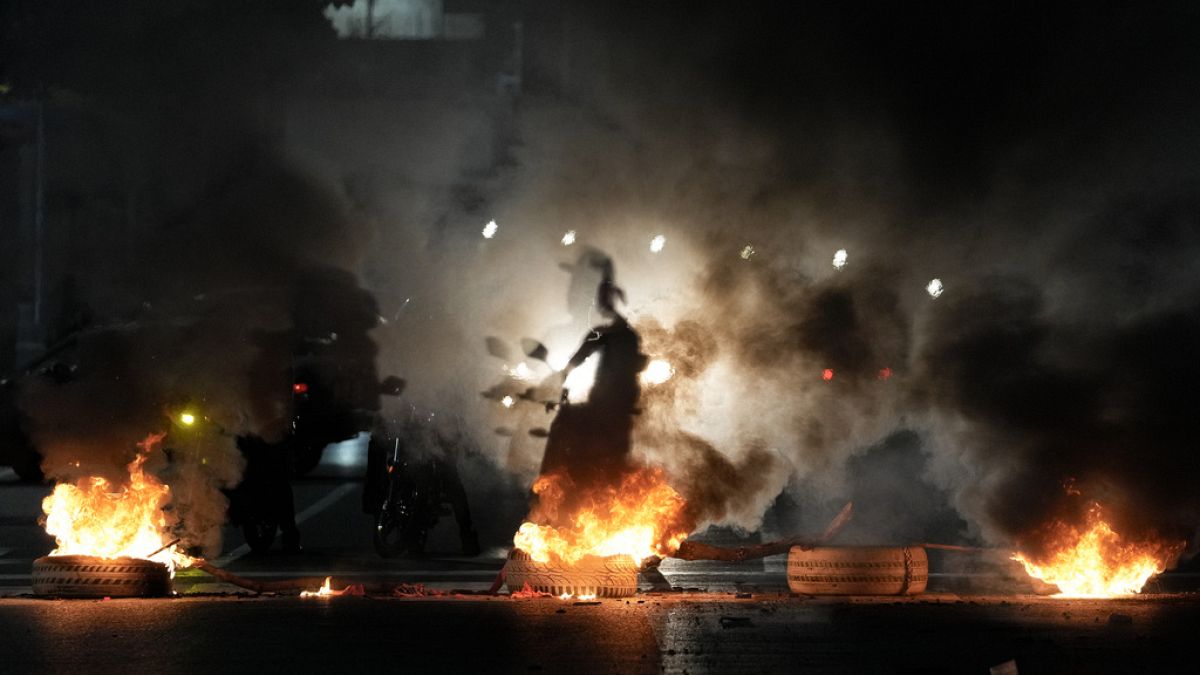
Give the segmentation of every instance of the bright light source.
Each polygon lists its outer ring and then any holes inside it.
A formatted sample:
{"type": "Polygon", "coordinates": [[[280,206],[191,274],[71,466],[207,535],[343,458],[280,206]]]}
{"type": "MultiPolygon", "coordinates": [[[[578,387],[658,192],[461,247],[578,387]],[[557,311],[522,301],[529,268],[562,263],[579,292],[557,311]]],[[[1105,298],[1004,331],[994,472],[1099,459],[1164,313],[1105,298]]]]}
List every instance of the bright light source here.
{"type": "Polygon", "coordinates": [[[741,258],[745,260],[749,260],[754,256],[756,252],[753,246],[748,243],[742,250],[740,254],[741,258]]]}
{"type": "Polygon", "coordinates": [[[490,220],[485,226],[482,231],[482,236],[487,239],[490,239],[494,237],[498,229],[498,226],[495,220],[490,220]]]}
{"type": "Polygon", "coordinates": [[[669,362],[662,359],[654,359],[648,363],[645,369],[641,372],[640,377],[642,384],[647,385],[657,385],[667,382],[673,376],[674,371],[669,362]]]}
{"type": "Polygon", "coordinates": [[[524,380],[532,379],[533,373],[529,366],[524,362],[520,362],[517,366],[509,370],[509,375],[515,379],[524,380]]]}
{"type": "Polygon", "coordinates": [[[569,230],[562,236],[561,242],[563,246],[570,246],[575,243],[576,239],[576,232],[573,230],[569,230]]]}
{"type": "Polygon", "coordinates": [[[515,402],[512,396],[507,395],[502,398],[501,403],[506,408],[511,408],[515,402]]]}
{"type": "Polygon", "coordinates": [[[594,383],[600,354],[593,354],[577,367],[572,370],[565,380],[563,386],[568,392],[568,399],[570,403],[579,404],[587,402],[592,387],[594,383]]]}
{"type": "Polygon", "coordinates": [[[834,370],[828,368],[823,370],[822,375],[823,380],[827,381],[831,381],[834,376],[834,370]]]}
{"type": "Polygon", "coordinates": [[[653,253],[658,253],[662,251],[665,245],[665,235],[659,234],[652,238],[650,245],[650,251],[653,253]]]}
{"type": "Polygon", "coordinates": [[[835,252],[832,265],[836,268],[840,270],[847,264],[848,254],[845,249],[840,249],[835,252]]]}
{"type": "Polygon", "coordinates": [[[186,412],[181,414],[179,418],[181,423],[186,426],[192,426],[195,422],[195,418],[193,414],[186,412]]]}
{"type": "Polygon", "coordinates": [[[926,290],[932,298],[938,298],[944,291],[944,286],[941,280],[937,278],[933,278],[926,287],[926,290]]]}

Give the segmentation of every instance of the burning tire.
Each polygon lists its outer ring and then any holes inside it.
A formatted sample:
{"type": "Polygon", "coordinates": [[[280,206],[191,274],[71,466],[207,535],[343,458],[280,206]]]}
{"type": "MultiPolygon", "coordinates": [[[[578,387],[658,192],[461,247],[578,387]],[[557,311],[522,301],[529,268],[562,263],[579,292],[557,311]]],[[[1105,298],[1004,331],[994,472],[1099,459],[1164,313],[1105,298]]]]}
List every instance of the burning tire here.
{"type": "Polygon", "coordinates": [[[511,592],[521,591],[527,584],[531,590],[559,595],[566,593],[577,595],[593,594],[599,597],[624,597],[637,594],[637,567],[629,556],[621,555],[603,557],[587,556],[571,567],[566,567],[533,561],[529,554],[519,549],[514,549],[509,555],[506,565],[506,582],[511,592]]]}
{"type": "Polygon", "coordinates": [[[797,546],[789,551],[787,577],[790,590],[795,593],[811,595],[910,595],[924,592],[928,579],[928,559],[923,547],[821,547],[805,550],[797,546]]]}
{"type": "Polygon", "coordinates": [[[151,597],[167,595],[170,590],[170,573],[165,565],[144,559],[128,558],[107,559],[89,556],[68,555],[42,557],[34,560],[32,578],[34,595],[46,596],[90,598],[105,597],[151,597]]]}

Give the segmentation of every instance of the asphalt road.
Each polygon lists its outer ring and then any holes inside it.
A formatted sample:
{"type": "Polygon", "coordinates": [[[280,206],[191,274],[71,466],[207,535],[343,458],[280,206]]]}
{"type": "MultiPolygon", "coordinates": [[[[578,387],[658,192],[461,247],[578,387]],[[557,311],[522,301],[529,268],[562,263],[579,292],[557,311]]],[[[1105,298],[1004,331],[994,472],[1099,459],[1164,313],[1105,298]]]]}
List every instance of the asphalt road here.
{"type": "MultiPolygon", "coordinates": [[[[690,673],[812,672],[881,673],[983,673],[1012,660],[1020,673],[1109,672],[1196,672],[1196,626],[1200,625],[1200,595],[1153,593],[1122,600],[1063,600],[1031,595],[1026,588],[993,576],[940,572],[934,557],[931,593],[913,598],[804,598],[787,594],[781,556],[745,565],[666,562],[662,572],[678,592],[652,592],[647,581],[636,598],[581,605],[555,598],[517,599],[462,594],[420,598],[252,596],[196,571],[183,571],[175,581],[176,597],[132,600],[65,600],[32,598],[29,578],[32,561],[52,547],[35,522],[45,487],[24,485],[0,474],[0,672],[219,672],[390,670],[403,672],[690,673]]],[[[471,559],[457,554],[456,529],[448,518],[434,531],[428,557],[417,560],[383,560],[370,549],[371,519],[359,512],[359,466],[332,461],[296,484],[296,498],[306,549],[301,555],[248,554],[238,533],[229,530],[220,565],[253,579],[334,576],[335,586],[371,581],[420,583],[432,591],[483,591],[503,564],[503,543],[516,524],[506,521],[520,511],[520,495],[487,495],[474,501],[487,552],[471,559]]],[[[1190,579],[1177,577],[1153,590],[1189,587],[1190,579]]]]}

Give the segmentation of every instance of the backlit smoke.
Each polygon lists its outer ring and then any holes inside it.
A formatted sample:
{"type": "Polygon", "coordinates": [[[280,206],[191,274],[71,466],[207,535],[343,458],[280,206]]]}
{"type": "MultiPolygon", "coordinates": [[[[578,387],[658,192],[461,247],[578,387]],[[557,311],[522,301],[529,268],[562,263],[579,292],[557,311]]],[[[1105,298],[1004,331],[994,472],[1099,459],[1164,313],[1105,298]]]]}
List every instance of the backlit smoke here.
{"type": "MultiPolygon", "coordinates": [[[[529,357],[533,384],[560,368],[598,322],[596,287],[609,271],[626,294],[622,309],[643,336],[645,352],[672,364],[672,377],[642,391],[634,452],[664,469],[701,521],[760,527],[768,510],[778,530],[813,531],[850,496],[857,504],[847,540],[905,543],[933,535],[1011,545],[1072,505],[1061,484],[1074,476],[1085,498],[1102,500],[1123,536],[1158,530],[1191,537],[1198,523],[1195,386],[1200,380],[1200,251],[1199,137],[1179,132],[1181,121],[1200,118],[1196,87],[1195,12],[1170,8],[1135,16],[1145,40],[1129,38],[1128,16],[1101,8],[1085,23],[1072,12],[1045,11],[1033,22],[1021,11],[976,3],[858,13],[835,3],[770,3],[731,22],[727,10],[656,3],[571,3],[572,53],[528,65],[532,92],[521,101],[511,158],[487,181],[467,161],[488,123],[436,114],[406,123],[446,132],[436,147],[363,138],[334,113],[325,133],[291,138],[306,161],[284,162],[293,189],[269,190],[272,172],[230,161],[190,219],[164,219],[159,239],[146,245],[145,287],[122,298],[136,304],[230,288],[288,285],[298,267],[316,262],[355,272],[379,299],[381,367],[410,381],[402,406],[430,413],[491,462],[531,482],[552,416],[540,402],[479,397],[522,358],[522,337],[545,344],[547,364],[529,357]],[[485,351],[484,336],[500,336],[512,353],[502,358],[485,351]],[[753,240],[752,265],[736,254],[753,240]]],[[[163,398],[183,383],[211,403],[266,419],[271,408],[246,392],[260,341],[289,325],[287,302],[219,304],[214,294],[200,340],[204,358],[172,361],[193,351],[165,336],[114,352],[138,374],[136,383],[80,385],[80,391],[43,397],[37,426],[61,448],[117,435],[125,448],[165,420],[163,398]]],[[[485,490],[494,471],[483,465],[466,479],[468,491],[485,490]]],[[[180,157],[162,175],[186,174],[192,163],[180,157]]],[[[64,473],[75,455],[64,452],[50,461],[64,473]]]]}

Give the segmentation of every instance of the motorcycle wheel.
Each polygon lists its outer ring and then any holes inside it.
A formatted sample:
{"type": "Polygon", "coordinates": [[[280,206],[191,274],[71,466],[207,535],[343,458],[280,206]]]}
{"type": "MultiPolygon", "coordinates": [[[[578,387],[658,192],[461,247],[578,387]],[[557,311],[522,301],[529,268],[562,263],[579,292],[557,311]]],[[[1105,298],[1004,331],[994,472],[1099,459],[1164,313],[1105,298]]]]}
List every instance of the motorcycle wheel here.
{"type": "Polygon", "coordinates": [[[391,508],[385,505],[376,516],[376,525],[373,538],[375,550],[382,558],[393,558],[404,552],[403,526],[397,519],[391,508]]]}
{"type": "Polygon", "coordinates": [[[242,527],[246,542],[253,552],[262,553],[269,550],[275,538],[278,528],[277,523],[265,519],[251,518],[248,522],[244,523],[242,527]]]}
{"type": "Polygon", "coordinates": [[[416,556],[423,552],[427,533],[414,524],[415,519],[411,517],[398,519],[392,508],[383,508],[376,517],[376,527],[374,532],[373,541],[375,549],[380,556],[386,558],[391,558],[403,555],[416,556]]]}

